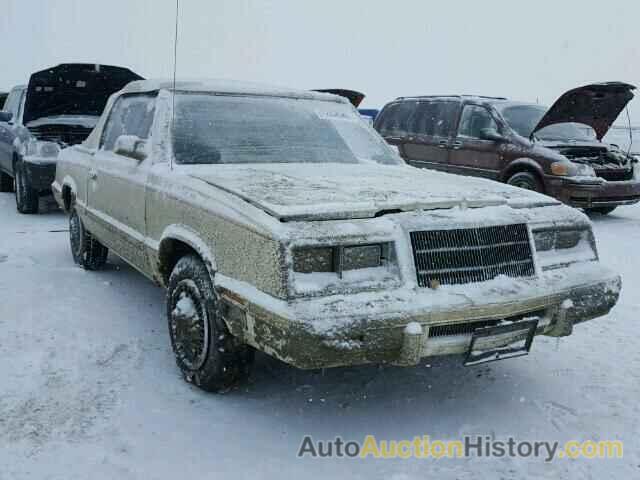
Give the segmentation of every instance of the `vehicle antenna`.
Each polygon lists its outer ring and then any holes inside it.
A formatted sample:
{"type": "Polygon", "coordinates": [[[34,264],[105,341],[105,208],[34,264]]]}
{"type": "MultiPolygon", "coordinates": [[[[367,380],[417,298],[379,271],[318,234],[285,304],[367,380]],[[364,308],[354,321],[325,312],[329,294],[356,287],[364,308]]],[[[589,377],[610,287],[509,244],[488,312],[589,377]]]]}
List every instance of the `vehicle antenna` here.
{"type": "MultiPolygon", "coordinates": [[[[173,80],[172,97],[172,107],[171,130],[172,134],[173,134],[175,119],[175,94],[176,86],[177,64],[178,31],[179,23],[179,0],[176,0],[175,21],[174,44],[173,80]]],[[[169,159],[170,163],[170,170],[173,170],[173,154],[171,154],[169,159]]]]}
{"type": "Polygon", "coordinates": [[[627,104],[625,107],[627,119],[628,120],[629,138],[629,145],[627,153],[627,159],[630,155],[630,153],[632,149],[633,141],[633,132],[631,124],[630,116],[628,106],[627,104]]]}

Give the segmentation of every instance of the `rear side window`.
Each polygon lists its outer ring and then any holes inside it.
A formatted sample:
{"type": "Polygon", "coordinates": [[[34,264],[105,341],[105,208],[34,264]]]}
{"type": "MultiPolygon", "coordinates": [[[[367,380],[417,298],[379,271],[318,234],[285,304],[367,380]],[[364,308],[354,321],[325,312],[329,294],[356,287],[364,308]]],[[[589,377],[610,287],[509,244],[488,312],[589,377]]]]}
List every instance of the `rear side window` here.
{"type": "Polygon", "coordinates": [[[409,121],[417,105],[417,102],[400,102],[398,103],[392,104],[385,108],[377,120],[375,127],[382,136],[405,136],[408,132],[409,121]]]}
{"type": "Polygon", "coordinates": [[[491,114],[485,107],[474,105],[468,105],[464,107],[460,121],[458,136],[480,139],[482,138],[481,131],[484,129],[491,129],[498,130],[498,126],[491,114]]]}
{"type": "Polygon", "coordinates": [[[457,111],[457,105],[455,102],[433,101],[428,102],[423,102],[419,103],[409,125],[409,133],[417,135],[448,137],[452,131],[455,115],[457,111]]]}
{"type": "Polygon", "coordinates": [[[117,138],[122,135],[134,135],[142,139],[148,139],[153,121],[155,109],[155,95],[129,95],[120,97],[112,109],[103,132],[102,141],[102,148],[106,150],[113,151],[117,138]]]}

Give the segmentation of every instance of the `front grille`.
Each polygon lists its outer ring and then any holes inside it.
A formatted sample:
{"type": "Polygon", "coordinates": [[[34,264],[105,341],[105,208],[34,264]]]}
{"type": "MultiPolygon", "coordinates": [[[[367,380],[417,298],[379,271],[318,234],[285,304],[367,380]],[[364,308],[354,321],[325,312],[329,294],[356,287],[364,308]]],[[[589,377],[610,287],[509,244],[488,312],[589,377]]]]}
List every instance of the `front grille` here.
{"type": "Polygon", "coordinates": [[[79,126],[48,126],[32,127],[29,128],[30,131],[37,139],[45,141],[50,141],[66,145],[75,145],[83,142],[89,135],[93,129],[79,126]]]}
{"type": "Polygon", "coordinates": [[[505,321],[512,322],[516,322],[536,317],[542,319],[546,314],[546,310],[539,310],[497,320],[483,320],[466,323],[448,324],[433,326],[429,328],[428,338],[461,335],[467,335],[471,334],[476,330],[482,328],[495,326],[505,321]]]}
{"type": "Polygon", "coordinates": [[[475,283],[490,280],[500,275],[515,277],[534,276],[535,270],[527,226],[523,224],[490,227],[413,232],[410,234],[417,274],[417,279],[419,287],[437,287],[438,285],[475,283]]]}
{"type": "Polygon", "coordinates": [[[617,169],[594,169],[597,176],[604,179],[608,181],[627,181],[633,179],[633,170],[631,169],[615,168],[617,169]]]}

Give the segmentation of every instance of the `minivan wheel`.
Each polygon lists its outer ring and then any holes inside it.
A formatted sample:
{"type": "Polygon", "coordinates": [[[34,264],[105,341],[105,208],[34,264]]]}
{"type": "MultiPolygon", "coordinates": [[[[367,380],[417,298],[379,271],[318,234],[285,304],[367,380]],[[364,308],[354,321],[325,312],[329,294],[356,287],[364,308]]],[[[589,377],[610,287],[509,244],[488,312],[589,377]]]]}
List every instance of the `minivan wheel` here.
{"type": "Polygon", "coordinates": [[[529,172],[518,172],[509,178],[507,182],[510,185],[525,189],[542,193],[544,191],[543,186],[539,179],[533,174],[529,172]]]}
{"type": "Polygon", "coordinates": [[[588,213],[597,213],[602,215],[606,215],[614,211],[617,207],[618,206],[611,206],[609,207],[597,207],[587,208],[584,210],[588,213]]]}
{"type": "Polygon", "coordinates": [[[39,204],[39,196],[37,190],[33,189],[30,184],[24,173],[22,164],[17,162],[15,169],[15,184],[16,206],[18,211],[23,214],[34,214],[38,212],[39,204]]]}
{"type": "Polygon", "coordinates": [[[89,233],[85,228],[75,208],[76,207],[72,207],[69,221],[70,243],[71,252],[75,263],[87,270],[99,270],[105,265],[108,255],[108,248],[104,246],[89,233]]]}
{"type": "Polygon", "coordinates": [[[12,177],[5,173],[1,172],[0,173],[0,192],[6,193],[7,192],[13,192],[14,190],[14,181],[12,177]]]}
{"type": "Polygon", "coordinates": [[[195,255],[186,255],[180,259],[171,273],[167,290],[167,314],[170,337],[177,364],[187,382],[192,383],[205,391],[214,392],[225,391],[248,378],[254,357],[254,351],[250,346],[243,344],[230,334],[220,314],[218,301],[209,272],[200,258],[195,255]]]}

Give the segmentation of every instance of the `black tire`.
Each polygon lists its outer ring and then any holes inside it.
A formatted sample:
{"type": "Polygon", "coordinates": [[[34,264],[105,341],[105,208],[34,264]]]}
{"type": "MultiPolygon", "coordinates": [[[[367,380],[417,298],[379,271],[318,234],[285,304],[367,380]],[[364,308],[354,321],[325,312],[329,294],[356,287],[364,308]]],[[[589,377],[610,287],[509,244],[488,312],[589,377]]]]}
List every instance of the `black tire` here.
{"type": "Polygon", "coordinates": [[[74,207],[71,207],[69,222],[70,242],[71,252],[75,263],[87,270],[99,270],[105,265],[108,254],[108,248],[104,246],[89,233],[85,228],[74,207]]]}
{"type": "Polygon", "coordinates": [[[530,172],[518,172],[509,178],[506,182],[510,185],[525,189],[542,193],[544,192],[544,188],[541,182],[538,177],[534,174],[530,172]]]}
{"type": "Polygon", "coordinates": [[[186,255],[179,260],[170,276],[167,292],[167,315],[170,337],[177,364],[181,371],[185,380],[206,391],[213,392],[223,392],[246,380],[249,376],[254,357],[254,350],[231,335],[220,315],[219,305],[210,274],[201,259],[195,255],[186,255]]]}
{"type": "Polygon", "coordinates": [[[617,207],[618,206],[612,206],[608,207],[594,207],[585,209],[587,213],[595,213],[603,215],[606,215],[614,211],[617,207]]]}
{"type": "Polygon", "coordinates": [[[38,213],[39,205],[39,195],[37,190],[33,189],[24,173],[22,162],[17,162],[14,170],[15,178],[15,186],[16,204],[18,212],[25,214],[33,214],[38,213]]]}
{"type": "Polygon", "coordinates": [[[5,173],[1,172],[0,173],[0,192],[6,193],[7,192],[13,192],[14,190],[14,181],[12,177],[5,173]]]}

